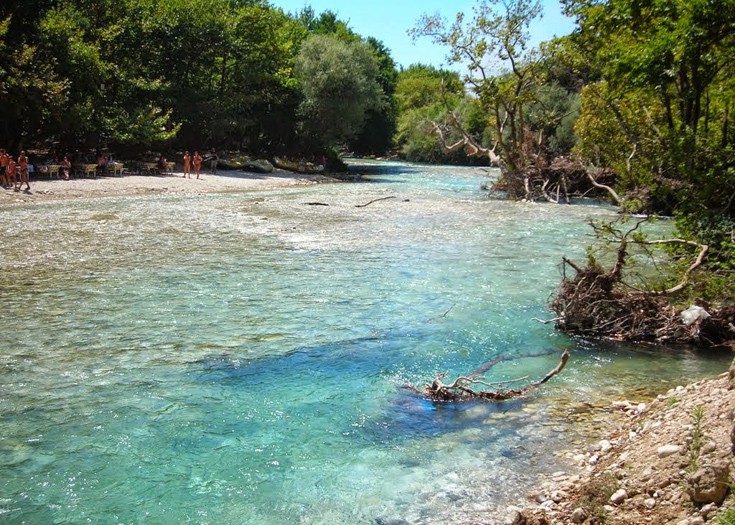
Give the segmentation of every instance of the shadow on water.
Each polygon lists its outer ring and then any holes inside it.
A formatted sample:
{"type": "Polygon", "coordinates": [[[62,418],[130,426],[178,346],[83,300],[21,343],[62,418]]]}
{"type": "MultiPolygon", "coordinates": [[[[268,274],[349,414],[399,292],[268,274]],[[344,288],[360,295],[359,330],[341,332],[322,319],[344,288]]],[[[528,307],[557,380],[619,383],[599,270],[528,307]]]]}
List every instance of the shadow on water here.
{"type": "MultiPolygon", "coordinates": [[[[416,439],[434,437],[449,433],[460,433],[465,430],[486,427],[485,422],[495,414],[516,413],[523,407],[524,399],[517,399],[500,402],[474,401],[454,402],[437,402],[411,390],[405,389],[395,396],[374,425],[363,429],[363,433],[373,441],[389,444],[395,444],[416,439]]],[[[492,431],[487,433],[488,440],[482,440],[486,445],[488,441],[499,439],[515,430],[503,424],[494,426],[492,431]]]]}
{"type": "MultiPolygon", "coordinates": [[[[215,384],[241,395],[252,395],[255,391],[261,400],[277,400],[287,406],[290,412],[306,416],[328,408],[341,415],[336,418],[341,432],[354,435],[362,442],[396,445],[485,426],[484,422],[494,415],[519,412],[525,404],[524,398],[496,403],[468,401],[459,403],[434,402],[398,380],[392,370],[408,367],[418,368],[425,379],[429,379],[436,365],[429,358],[421,365],[417,364],[416,356],[407,357],[400,340],[407,335],[403,333],[390,340],[377,336],[365,337],[298,348],[285,354],[248,358],[232,353],[215,354],[197,362],[192,373],[200,382],[215,384]],[[354,418],[348,416],[355,406],[370,407],[369,422],[356,425],[354,418]]],[[[499,423],[488,435],[491,441],[515,430],[499,423]]],[[[478,355],[468,357],[471,362],[457,365],[470,370],[482,364],[478,355]]],[[[521,358],[549,354],[545,352],[532,356],[515,356],[521,358]]],[[[513,360],[499,358],[497,362],[513,360]]]]}

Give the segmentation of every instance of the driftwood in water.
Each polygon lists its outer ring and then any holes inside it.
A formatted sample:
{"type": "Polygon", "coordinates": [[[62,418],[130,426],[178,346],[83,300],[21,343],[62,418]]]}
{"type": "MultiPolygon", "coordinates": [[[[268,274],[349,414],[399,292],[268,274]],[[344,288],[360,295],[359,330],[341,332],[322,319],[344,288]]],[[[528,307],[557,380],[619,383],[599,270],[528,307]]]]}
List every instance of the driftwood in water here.
{"type": "MultiPolygon", "coordinates": [[[[444,401],[458,401],[474,399],[484,399],[494,401],[501,401],[524,396],[527,392],[545,383],[563,370],[569,358],[569,354],[566,350],[562,355],[558,365],[541,379],[516,389],[487,390],[472,389],[471,385],[481,385],[486,387],[495,388],[501,385],[523,381],[528,378],[520,378],[515,380],[490,383],[474,376],[460,376],[449,385],[442,382],[447,374],[441,374],[430,384],[425,385],[422,393],[435,400],[444,401]]],[[[484,370],[488,369],[500,359],[495,359],[485,366],[483,366],[484,370]]]]}
{"type": "Polygon", "coordinates": [[[376,202],[389,199],[396,198],[396,196],[386,196],[388,197],[383,197],[374,199],[370,201],[365,204],[355,205],[355,207],[361,208],[366,207],[376,202]]]}

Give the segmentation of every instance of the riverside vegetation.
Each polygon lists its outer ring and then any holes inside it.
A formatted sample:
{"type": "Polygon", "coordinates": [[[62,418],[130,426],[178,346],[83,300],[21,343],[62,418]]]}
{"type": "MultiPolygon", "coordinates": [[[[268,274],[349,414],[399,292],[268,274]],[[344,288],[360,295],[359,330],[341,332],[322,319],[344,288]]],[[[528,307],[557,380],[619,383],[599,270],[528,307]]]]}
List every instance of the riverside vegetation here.
{"type": "MultiPolygon", "coordinates": [[[[6,117],[0,127],[0,143],[12,150],[52,144],[63,151],[104,146],[131,155],[151,148],[176,151],[192,143],[259,154],[336,159],[340,149],[366,155],[394,152],[410,160],[493,163],[501,168],[500,180],[489,189],[513,199],[564,203],[591,196],[607,199],[621,207],[621,221],[592,224],[596,239],[585,262],[563,260],[566,275],[552,305],[556,327],[572,334],[657,343],[688,343],[699,347],[732,346],[735,333],[735,135],[730,117],[735,96],[735,2],[731,0],[672,0],[641,3],[633,0],[562,0],[563,10],[577,22],[573,33],[531,49],[528,25],[541,14],[540,2],[529,0],[477,0],[473,16],[458,16],[452,22],[430,15],[418,20],[412,35],[446,44],[450,63],[467,65],[467,75],[418,64],[399,71],[383,43],[355,33],[332,12],[285,13],[263,1],[191,0],[63,1],[52,3],[37,1],[4,3],[0,8],[0,81],[6,117]],[[663,235],[629,214],[673,217],[663,235]],[[687,312],[704,312],[689,322],[687,312]]],[[[574,521],[600,522],[612,495],[627,491],[611,503],[643,512],[670,506],[679,514],[659,518],[695,524],[712,516],[720,495],[703,505],[693,489],[661,498],[662,481],[632,488],[619,487],[627,469],[618,457],[618,465],[601,463],[616,478],[597,478],[574,521]]],[[[670,443],[678,451],[658,457],[676,466],[679,481],[691,485],[709,477],[729,489],[720,467],[703,463],[710,453],[731,463],[721,439],[708,446],[710,406],[717,406],[716,421],[731,423],[732,409],[725,410],[729,387],[715,387],[711,397],[687,388],[681,395],[693,396],[674,428],[688,425],[690,442],[670,443]]],[[[669,419],[646,422],[642,426],[635,436],[655,435],[669,419]]],[[[673,393],[659,402],[681,406],[673,393]]],[[[638,523],[630,515],[618,523],[638,523]]]]}

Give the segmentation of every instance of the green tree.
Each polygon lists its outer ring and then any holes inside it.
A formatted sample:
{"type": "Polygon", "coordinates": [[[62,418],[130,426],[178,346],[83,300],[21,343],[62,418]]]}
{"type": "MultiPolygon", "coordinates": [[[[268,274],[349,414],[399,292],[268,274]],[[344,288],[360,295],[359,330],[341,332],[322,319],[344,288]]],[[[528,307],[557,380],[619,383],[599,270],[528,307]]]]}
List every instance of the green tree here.
{"type": "Polygon", "coordinates": [[[371,49],[378,66],[378,82],[381,88],[385,103],[367,110],[365,123],[356,138],[349,142],[350,149],[358,154],[383,154],[391,148],[396,130],[397,109],[394,98],[398,75],[395,63],[390,54],[390,50],[381,42],[370,36],[367,40],[367,44],[371,49]]]}
{"type": "MultiPolygon", "coordinates": [[[[402,157],[413,161],[458,163],[467,160],[462,151],[447,154],[441,147],[433,133],[432,123],[446,121],[449,111],[455,110],[461,113],[460,106],[465,98],[464,85],[457,72],[438,69],[431,66],[416,64],[399,73],[394,98],[398,113],[397,132],[395,141],[402,157]]],[[[447,139],[452,142],[460,137],[453,135],[447,139]]]]}
{"type": "Polygon", "coordinates": [[[25,43],[25,39],[18,38],[15,42],[9,37],[13,19],[9,16],[0,21],[0,97],[3,107],[3,117],[0,121],[0,142],[8,151],[17,151],[29,145],[47,138],[46,130],[62,118],[67,99],[68,83],[62,78],[58,77],[53,67],[53,63],[45,59],[36,46],[25,43]]]}
{"type": "Polygon", "coordinates": [[[55,127],[63,143],[89,147],[109,145],[123,149],[130,147],[147,147],[156,142],[168,140],[175,134],[177,126],[170,121],[171,103],[164,95],[167,83],[148,64],[159,55],[145,52],[146,44],[141,5],[99,0],[83,4],[72,0],[60,1],[46,13],[40,23],[40,45],[49,63],[54,64],[56,74],[68,83],[68,98],[63,116],[55,127]]]}
{"type": "Polygon", "coordinates": [[[579,28],[567,41],[570,56],[580,68],[597,71],[601,80],[584,89],[579,133],[579,152],[589,158],[615,167],[621,175],[625,186],[648,198],[649,210],[680,213],[679,225],[683,232],[711,245],[710,257],[722,260],[732,259],[731,231],[735,209],[735,168],[732,161],[735,143],[730,123],[735,67],[732,57],[735,53],[735,4],[730,0],[661,0],[643,3],[632,0],[611,0],[604,2],[570,0],[565,2],[568,12],[577,18],[579,28]]]}
{"type": "Polygon", "coordinates": [[[304,42],[296,62],[295,73],[301,87],[303,99],[299,109],[305,138],[315,144],[326,146],[340,144],[356,136],[362,129],[369,109],[380,109],[386,103],[378,78],[379,70],[371,49],[362,42],[345,42],[333,36],[314,34],[304,42]]]}
{"type": "Polygon", "coordinates": [[[466,64],[469,70],[466,80],[472,87],[483,109],[487,112],[493,133],[493,147],[486,149],[492,161],[501,163],[505,174],[521,171],[534,162],[541,149],[537,136],[529,127],[526,115],[526,107],[535,100],[535,88],[538,82],[538,55],[528,49],[529,34],[528,29],[530,22],[540,14],[541,6],[538,1],[524,0],[482,0],[477,3],[472,20],[467,20],[463,13],[458,13],[453,23],[449,24],[438,16],[424,16],[413,31],[414,36],[425,36],[449,47],[449,62],[457,64],[466,64]]]}

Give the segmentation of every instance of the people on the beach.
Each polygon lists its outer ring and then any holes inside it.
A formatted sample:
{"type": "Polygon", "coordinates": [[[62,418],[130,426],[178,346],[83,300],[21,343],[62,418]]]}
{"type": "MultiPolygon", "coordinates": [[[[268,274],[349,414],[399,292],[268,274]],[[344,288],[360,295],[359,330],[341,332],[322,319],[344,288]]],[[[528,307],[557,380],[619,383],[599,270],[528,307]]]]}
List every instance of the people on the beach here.
{"type": "Polygon", "coordinates": [[[202,161],[202,157],[197,150],[196,152],[195,150],[194,159],[193,157],[194,170],[196,175],[196,179],[200,179],[200,173],[202,161]]]}
{"type": "Polygon", "coordinates": [[[28,159],[25,151],[21,151],[21,152],[18,158],[18,168],[20,175],[18,183],[16,187],[16,191],[19,191],[25,182],[27,187],[25,191],[30,191],[31,189],[29,182],[29,172],[28,159]]]}
{"type": "Polygon", "coordinates": [[[183,158],[184,179],[185,178],[190,178],[191,166],[191,159],[190,155],[188,151],[185,151],[183,158]]]}

